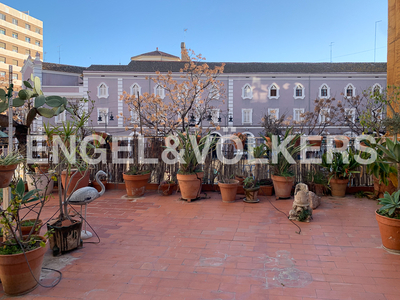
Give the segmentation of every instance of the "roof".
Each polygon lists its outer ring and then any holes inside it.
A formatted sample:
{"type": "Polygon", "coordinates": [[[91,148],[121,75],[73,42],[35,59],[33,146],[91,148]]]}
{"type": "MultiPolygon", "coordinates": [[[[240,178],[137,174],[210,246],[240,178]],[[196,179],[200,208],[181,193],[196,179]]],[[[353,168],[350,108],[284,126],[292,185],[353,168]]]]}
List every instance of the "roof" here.
{"type": "MultiPolygon", "coordinates": [[[[371,73],[386,73],[386,63],[259,63],[255,62],[239,63],[233,63],[229,62],[225,64],[224,73],[356,73],[360,72],[371,73]]],[[[132,60],[128,65],[92,65],[86,69],[87,71],[120,72],[156,72],[154,71],[166,72],[170,71],[175,72],[179,72],[181,68],[183,68],[186,62],[168,61],[136,61],[132,60]]],[[[207,62],[210,67],[220,66],[223,63],[207,62]]]]}
{"type": "Polygon", "coordinates": [[[178,57],[173,55],[157,50],[155,51],[149,52],[132,57],[132,59],[137,57],[144,56],[161,56],[174,58],[181,59],[178,57]]]}
{"type": "Polygon", "coordinates": [[[45,70],[56,71],[61,72],[72,73],[76,73],[80,74],[84,72],[83,71],[87,69],[86,67],[82,67],[76,66],[66,65],[53,63],[43,62],[42,65],[42,69],[45,70]]]}

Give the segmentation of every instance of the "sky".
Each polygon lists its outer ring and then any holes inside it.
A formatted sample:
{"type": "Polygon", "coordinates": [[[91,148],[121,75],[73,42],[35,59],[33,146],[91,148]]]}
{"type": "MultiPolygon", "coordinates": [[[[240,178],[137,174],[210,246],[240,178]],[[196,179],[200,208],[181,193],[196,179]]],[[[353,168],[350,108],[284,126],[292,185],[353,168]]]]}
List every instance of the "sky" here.
{"type": "Polygon", "coordinates": [[[169,54],[180,56],[180,44],[185,41],[187,49],[192,49],[197,54],[201,53],[209,62],[330,62],[332,56],[332,62],[374,62],[374,52],[376,62],[387,62],[388,0],[200,0],[156,0],[148,1],[126,0],[71,0],[67,1],[53,0],[28,1],[24,0],[3,0],[2,3],[21,11],[28,11],[31,16],[43,21],[44,46],[44,61],[48,62],[87,67],[93,64],[113,65],[129,63],[131,57],[158,49],[169,54]]]}

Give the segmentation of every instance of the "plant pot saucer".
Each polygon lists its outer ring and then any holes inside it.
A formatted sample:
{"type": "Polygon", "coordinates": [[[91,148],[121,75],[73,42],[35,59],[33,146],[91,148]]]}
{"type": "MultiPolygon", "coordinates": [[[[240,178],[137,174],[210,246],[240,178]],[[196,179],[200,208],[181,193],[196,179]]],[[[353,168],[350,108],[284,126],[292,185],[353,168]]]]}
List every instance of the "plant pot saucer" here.
{"type": "Polygon", "coordinates": [[[259,199],[257,199],[254,201],[249,201],[245,198],[243,198],[243,202],[250,203],[258,203],[259,201],[259,199]]]}

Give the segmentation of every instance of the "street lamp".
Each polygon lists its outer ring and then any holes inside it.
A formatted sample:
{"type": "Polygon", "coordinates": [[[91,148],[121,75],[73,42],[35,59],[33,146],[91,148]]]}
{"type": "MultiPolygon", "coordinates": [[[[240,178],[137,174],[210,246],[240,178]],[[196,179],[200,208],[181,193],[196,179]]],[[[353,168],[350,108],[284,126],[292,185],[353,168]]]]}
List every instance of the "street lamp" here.
{"type": "Polygon", "coordinates": [[[228,123],[234,122],[233,121],[233,117],[231,113],[230,114],[229,110],[228,108],[227,113],[220,113],[218,118],[218,122],[221,123],[222,119],[221,116],[224,117],[225,121],[225,127],[227,127],[228,123]]]}
{"type": "Polygon", "coordinates": [[[104,120],[105,128],[105,132],[107,135],[108,138],[107,129],[108,120],[113,121],[114,121],[114,117],[112,113],[113,112],[109,112],[101,111],[100,110],[98,118],[98,122],[102,122],[102,116],[104,117],[105,121],[104,120]]]}

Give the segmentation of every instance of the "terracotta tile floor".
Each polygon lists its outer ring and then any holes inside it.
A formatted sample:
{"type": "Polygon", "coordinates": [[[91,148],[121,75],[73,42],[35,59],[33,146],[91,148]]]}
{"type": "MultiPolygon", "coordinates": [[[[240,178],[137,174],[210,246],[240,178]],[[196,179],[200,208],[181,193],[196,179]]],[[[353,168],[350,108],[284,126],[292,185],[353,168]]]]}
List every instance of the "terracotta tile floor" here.
{"type": "MultiPolygon", "coordinates": [[[[280,212],[274,209],[265,197],[260,197],[260,203],[248,204],[241,201],[238,195],[236,203],[223,204],[218,193],[209,193],[210,198],[189,203],[178,200],[178,196],[161,197],[154,192],[148,192],[144,198],[133,200],[123,199],[124,191],[109,191],[88,206],[88,220],[101,238],[101,244],[84,243],[84,247],[67,255],[78,258],[62,269],[63,279],[56,287],[49,289],[39,287],[22,299],[153,299],[189,299],[249,299],[292,300],[329,299],[400,300],[400,257],[389,253],[382,249],[378,227],[374,215],[376,201],[349,196],[344,199],[325,197],[322,204],[313,214],[314,220],[310,223],[297,223],[301,228],[301,235],[296,233],[299,229],[280,212]]],[[[276,206],[287,214],[293,200],[276,201],[274,197],[267,197],[276,206]]],[[[56,201],[52,200],[47,207],[44,214],[49,217],[55,209],[56,201]]],[[[53,279],[48,277],[43,283],[50,284],[53,279]]]]}

